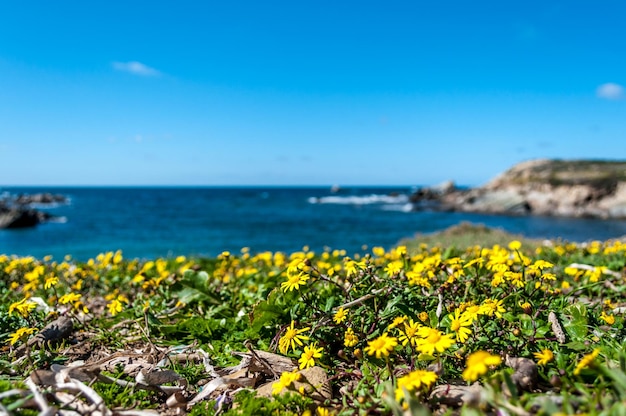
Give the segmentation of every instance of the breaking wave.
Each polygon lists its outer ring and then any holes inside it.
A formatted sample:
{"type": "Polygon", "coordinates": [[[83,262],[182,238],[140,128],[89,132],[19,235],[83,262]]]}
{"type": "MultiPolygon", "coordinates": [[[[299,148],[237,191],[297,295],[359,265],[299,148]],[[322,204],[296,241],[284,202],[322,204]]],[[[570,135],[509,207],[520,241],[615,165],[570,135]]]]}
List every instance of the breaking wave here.
{"type": "Polygon", "coordinates": [[[383,204],[387,205],[391,204],[396,205],[404,205],[409,203],[409,197],[403,194],[395,195],[387,195],[372,194],[368,195],[354,196],[355,195],[347,196],[336,196],[314,197],[308,198],[308,202],[312,204],[330,204],[353,205],[360,205],[383,204]]]}
{"type": "Polygon", "coordinates": [[[67,217],[63,216],[58,216],[60,217],[53,217],[46,220],[46,222],[53,223],[67,223],[68,220],[67,217]]]}

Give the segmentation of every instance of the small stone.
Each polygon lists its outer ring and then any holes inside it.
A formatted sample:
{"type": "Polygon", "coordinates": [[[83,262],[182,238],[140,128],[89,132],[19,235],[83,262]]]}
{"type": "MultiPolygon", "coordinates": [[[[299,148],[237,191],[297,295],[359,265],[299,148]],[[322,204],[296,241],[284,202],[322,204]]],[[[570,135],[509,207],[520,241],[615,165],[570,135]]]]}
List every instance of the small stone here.
{"type": "Polygon", "coordinates": [[[475,383],[470,386],[445,384],[436,386],[433,390],[429,398],[443,404],[454,407],[460,407],[464,405],[478,406],[484,401],[483,396],[484,389],[479,383],[475,383]]]}

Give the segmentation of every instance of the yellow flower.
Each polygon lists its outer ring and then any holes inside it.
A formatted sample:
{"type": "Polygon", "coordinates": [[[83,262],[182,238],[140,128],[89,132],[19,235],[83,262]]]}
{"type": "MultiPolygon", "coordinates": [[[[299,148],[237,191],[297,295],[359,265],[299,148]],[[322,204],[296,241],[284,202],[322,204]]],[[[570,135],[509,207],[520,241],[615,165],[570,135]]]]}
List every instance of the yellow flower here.
{"type": "Polygon", "coordinates": [[[33,334],[36,330],[36,328],[33,328],[24,327],[20,328],[15,332],[10,335],[10,345],[13,345],[21,339],[26,336],[33,334]]]}
{"type": "Polygon", "coordinates": [[[346,310],[342,307],[340,307],[336,312],[334,315],[333,319],[336,324],[340,324],[346,320],[347,318],[347,314],[346,310]]]}
{"type": "Polygon", "coordinates": [[[373,247],[372,250],[373,254],[378,257],[383,257],[385,254],[385,250],[383,247],[377,246],[378,247],[373,247]]]}
{"type": "Polygon", "coordinates": [[[407,248],[405,245],[401,245],[397,247],[393,251],[393,255],[394,253],[396,257],[402,257],[406,255],[407,253],[407,248]]]}
{"type": "Polygon", "coordinates": [[[395,317],[391,324],[388,325],[387,329],[389,330],[394,328],[400,325],[406,321],[407,317],[408,316],[401,315],[403,316],[399,316],[395,317]]]}
{"type": "Polygon", "coordinates": [[[592,353],[585,355],[577,365],[575,369],[574,370],[574,375],[578,375],[581,371],[581,370],[590,366],[590,365],[595,359],[599,355],[600,351],[599,349],[595,349],[592,353]]]}
{"type": "Polygon", "coordinates": [[[547,349],[543,349],[541,352],[537,352],[533,353],[535,357],[538,361],[538,365],[545,365],[550,362],[554,359],[554,356],[551,350],[547,349]]]}
{"type": "Polygon", "coordinates": [[[427,276],[423,273],[412,270],[407,272],[406,271],[406,275],[409,285],[422,286],[420,287],[430,288],[431,286],[427,276]]]}
{"type": "Polygon", "coordinates": [[[615,316],[612,314],[607,314],[603,311],[601,314],[600,318],[606,323],[609,325],[613,325],[615,322],[615,316]]]}
{"type": "Polygon", "coordinates": [[[496,317],[501,318],[503,313],[507,311],[502,305],[503,301],[494,299],[486,299],[480,307],[480,313],[488,316],[492,316],[495,314],[496,317]]]}
{"type": "Polygon", "coordinates": [[[421,326],[419,323],[414,322],[411,318],[408,322],[404,322],[404,329],[399,336],[399,340],[405,347],[409,342],[411,346],[415,347],[418,341],[417,334],[421,326]]]}
{"type": "Polygon", "coordinates": [[[121,250],[119,250],[115,252],[112,258],[112,262],[114,265],[118,265],[123,259],[122,253],[121,250]]]}
{"type": "Polygon", "coordinates": [[[289,349],[290,346],[294,351],[296,348],[296,344],[299,346],[303,346],[303,341],[309,340],[309,336],[299,335],[307,331],[311,328],[307,327],[302,329],[294,329],[295,322],[292,320],[291,324],[287,329],[285,333],[279,340],[279,349],[281,353],[285,354],[289,349]]]}
{"type": "Polygon", "coordinates": [[[309,279],[309,275],[303,272],[300,272],[296,274],[292,274],[288,277],[287,281],[281,283],[281,287],[285,292],[299,289],[300,286],[305,284],[309,279]]]}
{"type": "Polygon", "coordinates": [[[353,260],[349,259],[345,262],[345,269],[347,277],[356,276],[360,270],[366,267],[364,262],[357,262],[353,260]]]}
{"type": "Polygon", "coordinates": [[[64,304],[73,303],[81,299],[81,294],[69,293],[64,295],[59,298],[59,302],[60,304],[64,304]]]}
{"type": "Polygon", "coordinates": [[[423,311],[419,313],[418,318],[419,320],[425,323],[429,320],[429,316],[428,313],[423,311]]]}
{"type": "Polygon", "coordinates": [[[532,305],[528,302],[527,301],[522,303],[520,301],[520,306],[521,308],[524,312],[525,313],[529,315],[532,313],[532,305]]]}
{"type": "Polygon", "coordinates": [[[398,343],[397,338],[388,336],[386,332],[384,334],[373,340],[368,342],[368,346],[364,350],[370,355],[376,355],[376,358],[381,358],[381,356],[387,357],[394,348],[398,343]]]}
{"type": "Polygon", "coordinates": [[[298,361],[300,362],[299,368],[303,369],[311,367],[315,365],[315,358],[321,358],[322,354],[323,348],[317,348],[316,344],[314,343],[309,346],[304,346],[304,351],[298,361]]]}
{"type": "Polygon", "coordinates": [[[501,357],[497,355],[493,355],[485,351],[478,351],[473,353],[467,358],[466,367],[462,374],[463,379],[472,382],[478,379],[481,375],[486,374],[490,366],[497,366],[501,364],[501,357]]]}
{"type": "Polygon", "coordinates": [[[423,370],[415,370],[402,377],[397,380],[397,387],[395,391],[396,400],[399,401],[404,397],[404,390],[411,391],[420,389],[422,386],[427,388],[431,386],[438,378],[437,374],[431,371],[423,370]]]}
{"type": "Polygon", "coordinates": [[[554,264],[544,260],[536,260],[530,267],[535,269],[542,270],[547,269],[545,268],[550,268],[554,266],[554,264]]]}
{"type": "Polygon", "coordinates": [[[8,312],[10,316],[14,310],[18,312],[24,318],[28,316],[32,310],[36,308],[37,304],[35,302],[29,301],[25,298],[18,302],[13,303],[9,306],[9,310],[8,312]]]}
{"type": "Polygon", "coordinates": [[[327,409],[322,407],[317,407],[316,412],[317,416],[330,416],[334,415],[334,413],[327,409]]]}
{"type": "Polygon", "coordinates": [[[472,324],[472,318],[467,314],[463,313],[457,308],[453,314],[449,314],[448,316],[450,319],[450,324],[449,328],[456,334],[456,340],[462,343],[464,343],[472,332],[468,327],[472,324]]]}
{"type": "Polygon", "coordinates": [[[119,299],[113,299],[107,306],[111,315],[114,316],[123,311],[123,306],[119,299]]]}
{"type": "Polygon", "coordinates": [[[283,372],[280,377],[279,381],[272,384],[272,395],[276,395],[280,393],[284,388],[289,388],[293,382],[298,381],[301,375],[295,370],[291,372],[283,372]]]}
{"type": "Polygon", "coordinates": [[[506,278],[516,286],[520,288],[524,286],[524,277],[522,273],[521,272],[505,271],[502,275],[506,278]]]}
{"type": "Polygon", "coordinates": [[[471,303],[466,303],[468,304],[463,304],[458,308],[460,309],[473,321],[477,320],[479,315],[483,313],[482,310],[481,306],[471,303]]]}
{"type": "Polygon", "coordinates": [[[358,343],[358,339],[353,330],[350,326],[346,331],[344,337],[344,345],[348,347],[352,347],[356,345],[358,343]]]}
{"type": "Polygon", "coordinates": [[[522,244],[521,242],[517,240],[512,240],[508,245],[509,249],[515,251],[519,250],[521,248],[522,244]]]}
{"type": "Polygon", "coordinates": [[[404,266],[404,262],[400,260],[396,260],[391,262],[386,266],[385,271],[389,276],[393,276],[397,275],[403,270],[404,266]]]}
{"type": "Polygon", "coordinates": [[[451,335],[445,334],[436,329],[428,327],[422,327],[417,334],[424,339],[418,340],[418,350],[424,354],[433,355],[435,351],[440,353],[444,351],[454,344],[454,341],[451,335]]]}
{"type": "Polygon", "coordinates": [[[484,258],[482,257],[478,257],[469,261],[463,265],[463,268],[468,268],[474,265],[476,265],[476,268],[480,268],[483,264],[484,262],[484,258]]]}
{"type": "Polygon", "coordinates": [[[44,284],[44,289],[46,290],[58,284],[59,280],[57,276],[51,276],[53,275],[46,277],[44,284]]]}

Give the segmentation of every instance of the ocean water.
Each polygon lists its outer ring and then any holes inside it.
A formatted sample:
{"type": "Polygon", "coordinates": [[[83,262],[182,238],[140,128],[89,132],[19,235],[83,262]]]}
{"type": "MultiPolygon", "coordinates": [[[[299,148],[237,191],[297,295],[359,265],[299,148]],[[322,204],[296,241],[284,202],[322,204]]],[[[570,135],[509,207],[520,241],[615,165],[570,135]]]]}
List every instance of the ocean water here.
{"type": "Polygon", "coordinates": [[[48,254],[59,260],[68,254],[79,260],[87,260],[103,252],[121,249],[126,258],[154,258],[162,256],[197,255],[215,256],[225,250],[236,252],[247,246],[253,253],[267,250],[291,252],[302,249],[305,245],[316,251],[326,248],[347,250],[348,254],[362,252],[364,246],[392,247],[404,238],[440,230],[464,221],[479,223],[532,237],[561,238],[570,241],[601,240],[626,235],[626,221],[612,221],[539,217],[516,217],[440,212],[409,212],[408,197],[413,190],[409,187],[358,187],[342,189],[340,193],[332,193],[329,187],[130,187],[13,188],[3,187],[0,191],[13,194],[44,192],[64,194],[70,198],[70,203],[46,208],[38,207],[62,218],[59,222],[46,223],[30,229],[0,230],[0,254],[31,255],[40,258],[48,254]]]}

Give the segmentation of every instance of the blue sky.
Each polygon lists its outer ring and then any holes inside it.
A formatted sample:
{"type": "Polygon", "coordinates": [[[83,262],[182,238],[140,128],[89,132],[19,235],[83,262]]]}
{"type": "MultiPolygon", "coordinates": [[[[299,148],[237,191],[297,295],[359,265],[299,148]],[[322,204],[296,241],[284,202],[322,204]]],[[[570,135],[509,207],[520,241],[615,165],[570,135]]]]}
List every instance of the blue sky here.
{"type": "Polygon", "coordinates": [[[5,2],[0,3],[0,185],[312,185],[343,184],[404,185],[433,184],[450,179],[469,186],[483,183],[513,164],[533,157],[626,159],[626,3],[621,0],[549,2],[541,1],[325,1],[45,1],[5,2]]]}

